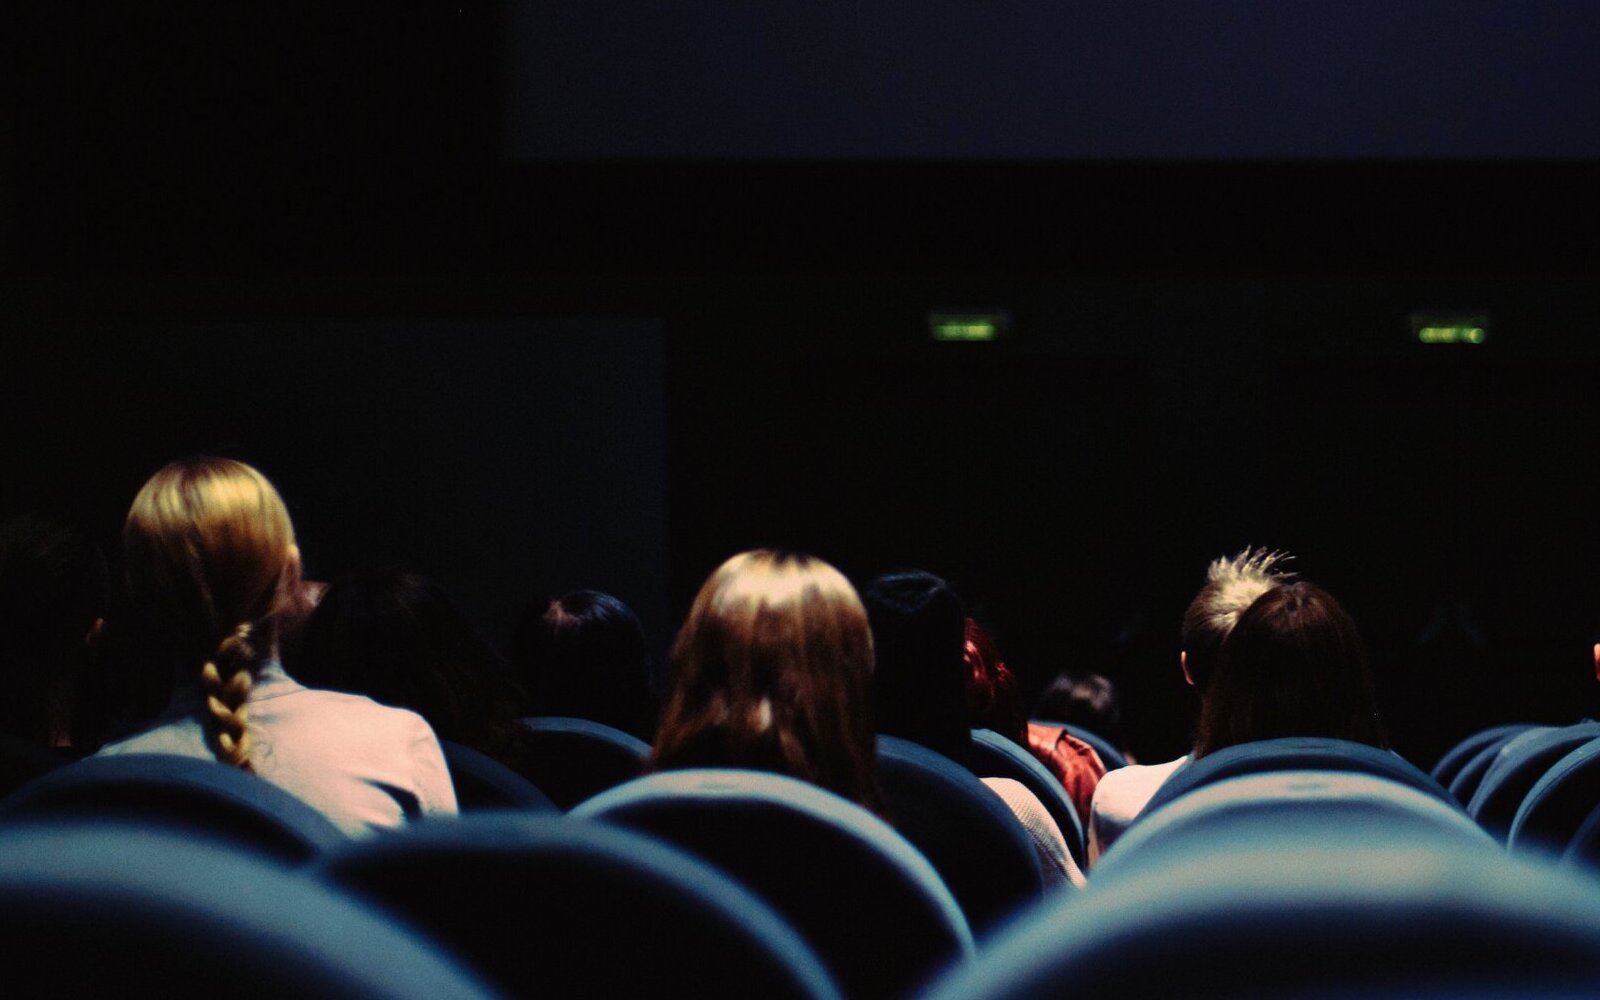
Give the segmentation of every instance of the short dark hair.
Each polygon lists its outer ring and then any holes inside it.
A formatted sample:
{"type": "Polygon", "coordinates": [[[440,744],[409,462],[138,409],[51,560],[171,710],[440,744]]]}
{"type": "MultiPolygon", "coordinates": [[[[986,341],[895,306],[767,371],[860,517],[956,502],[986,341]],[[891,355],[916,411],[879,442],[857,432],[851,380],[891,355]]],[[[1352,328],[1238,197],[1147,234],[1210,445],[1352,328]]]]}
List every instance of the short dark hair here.
{"type": "Polygon", "coordinates": [[[365,695],[384,704],[412,710],[426,719],[439,737],[478,749],[515,768],[522,765],[524,739],[515,719],[517,704],[508,670],[493,646],[470,621],[444,589],[428,578],[414,573],[390,570],[354,573],[332,583],[307,622],[300,653],[292,668],[296,679],[310,686],[365,695]]]}
{"type": "Polygon", "coordinates": [[[639,618],[628,605],[613,595],[591,590],[578,590],[536,605],[525,614],[513,637],[511,655],[525,694],[524,711],[532,716],[569,716],[605,723],[649,741],[653,738],[657,705],[645,635],[639,618]]]}
{"type": "Polygon", "coordinates": [[[1387,744],[1362,641],[1354,621],[1328,592],[1306,581],[1275,586],[1264,593],[1241,615],[1221,648],[1203,706],[1194,753],[1197,758],[1228,746],[1275,737],[1312,736],[1346,739],[1384,748],[1387,744]]]}
{"type": "Polygon", "coordinates": [[[879,576],[862,594],[874,638],[873,706],[876,731],[910,740],[962,761],[971,745],[966,703],[966,615],[961,600],[943,579],[923,571],[903,571],[879,576]]]}

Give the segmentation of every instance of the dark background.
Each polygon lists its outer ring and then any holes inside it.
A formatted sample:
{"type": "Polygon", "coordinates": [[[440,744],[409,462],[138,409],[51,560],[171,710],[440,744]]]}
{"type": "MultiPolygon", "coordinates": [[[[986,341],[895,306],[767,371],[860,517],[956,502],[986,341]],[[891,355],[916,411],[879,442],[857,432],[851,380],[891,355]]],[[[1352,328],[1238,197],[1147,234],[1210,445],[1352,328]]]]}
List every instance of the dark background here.
{"type": "Polygon", "coordinates": [[[0,392],[4,504],[69,503],[108,540],[142,478],[174,455],[213,450],[258,463],[290,499],[311,571],[327,577],[367,563],[401,563],[438,576],[500,637],[533,595],[589,585],[613,590],[639,608],[659,645],[715,563],[755,543],[809,548],[859,578],[913,564],[953,578],[1034,687],[1060,667],[1104,670],[1123,685],[1136,753],[1162,759],[1185,748],[1190,700],[1176,669],[1177,622],[1209,559],[1252,543],[1285,548],[1350,607],[1370,639],[1397,745],[1421,761],[1490,720],[1568,720],[1593,710],[1600,423],[1596,209],[1598,15],[1584,3],[1224,4],[1170,18],[1168,4],[1079,5],[1025,16],[937,3],[915,21],[871,5],[833,21],[805,6],[698,3],[628,15],[616,4],[263,7],[188,3],[28,6],[5,39],[0,392]],[[1013,329],[994,344],[931,343],[930,309],[1005,308],[1013,329]],[[1489,315],[1490,341],[1478,348],[1418,345],[1409,316],[1422,310],[1489,315]]]}

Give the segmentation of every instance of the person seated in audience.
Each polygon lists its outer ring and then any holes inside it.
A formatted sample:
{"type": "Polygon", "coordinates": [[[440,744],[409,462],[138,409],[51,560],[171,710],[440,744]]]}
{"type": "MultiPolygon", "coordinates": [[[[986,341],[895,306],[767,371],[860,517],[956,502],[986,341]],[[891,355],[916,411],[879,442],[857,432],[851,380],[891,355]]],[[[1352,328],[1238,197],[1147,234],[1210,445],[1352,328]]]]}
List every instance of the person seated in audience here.
{"type": "Polygon", "coordinates": [[[519,625],[512,642],[512,658],[525,694],[524,714],[532,716],[567,716],[605,723],[649,742],[654,738],[657,707],[644,631],[636,614],[616,596],[581,589],[531,609],[519,625]]]}
{"type": "Polygon", "coordinates": [[[1194,751],[1195,759],[1228,747],[1259,740],[1295,736],[1334,738],[1388,748],[1363,643],[1353,620],[1328,592],[1308,581],[1282,583],[1259,597],[1239,618],[1219,652],[1202,709],[1194,751]]]}
{"type": "MultiPolygon", "coordinates": [[[[973,719],[969,717],[968,688],[972,673],[967,664],[967,618],[961,601],[944,580],[927,572],[909,571],[882,575],[866,588],[864,596],[874,641],[873,701],[877,731],[920,744],[967,767],[971,759],[971,732],[973,719]]],[[[1026,832],[1040,860],[1048,885],[1082,885],[1082,874],[1071,857],[1061,831],[1038,798],[1021,783],[1009,778],[982,778],[983,783],[1006,803],[1026,832]]]]}
{"type": "Polygon", "coordinates": [[[1000,657],[998,647],[987,631],[972,618],[966,620],[965,662],[968,669],[968,689],[969,721],[973,728],[988,728],[1000,733],[1030,751],[1060,782],[1077,811],[1081,822],[1087,825],[1094,788],[1106,769],[1095,749],[1057,726],[1043,726],[1029,722],[1023,709],[1015,676],[1000,657]]]}
{"type": "Polygon", "coordinates": [[[136,496],[124,526],[124,564],[130,601],[161,649],[150,651],[149,667],[168,666],[172,693],[168,707],[140,731],[101,748],[101,754],[162,753],[208,758],[253,772],[303,799],[352,836],[432,814],[455,814],[455,796],[438,741],[428,724],[413,712],[381,706],[364,697],[306,688],[286,675],[278,657],[278,635],[303,602],[299,553],[287,509],[273,485],[253,467],[226,458],[199,458],[174,462],[155,473],[136,496]]]}
{"type": "Polygon", "coordinates": [[[297,680],[314,687],[366,696],[382,704],[411,710],[424,717],[439,738],[473,748],[516,770],[525,767],[526,739],[517,719],[519,705],[506,663],[441,587],[422,575],[397,571],[352,573],[330,585],[305,624],[300,655],[293,665],[297,680]]]}
{"type": "Polygon", "coordinates": [[[78,529],[61,520],[38,513],[27,513],[8,518],[0,528],[0,670],[5,678],[7,697],[0,701],[0,794],[57,764],[77,757],[72,738],[76,689],[102,629],[109,588],[107,565],[99,548],[78,529]]]}
{"type": "Polygon", "coordinates": [[[873,656],[872,636],[859,597],[847,579],[827,562],[804,554],[755,549],[735,555],[714,571],[701,587],[671,649],[663,712],[648,771],[711,766],[768,770],[807,781],[881,814],[883,810],[877,785],[869,698],[873,656]]]}
{"type": "Polygon", "coordinates": [[[1114,682],[1100,673],[1077,674],[1063,670],[1038,695],[1033,712],[1034,718],[1078,727],[1103,738],[1121,753],[1127,764],[1138,763],[1129,749],[1122,723],[1121,701],[1114,682]]]}
{"type": "MultiPolygon", "coordinates": [[[[1211,674],[1220,648],[1240,616],[1259,596],[1294,577],[1282,567],[1289,556],[1264,549],[1247,549],[1231,557],[1219,557],[1208,566],[1205,583],[1189,605],[1183,617],[1179,663],[1184,678],[1198,693],[1204,711],[1211,674]]],[[[1091,865],[1136,818],[1166,779],[1191,759],[1189,753],[1162,764],[1132,765],[1109,772],[1097,784],[1090,811],[1088,854],[1091,865]]]]}

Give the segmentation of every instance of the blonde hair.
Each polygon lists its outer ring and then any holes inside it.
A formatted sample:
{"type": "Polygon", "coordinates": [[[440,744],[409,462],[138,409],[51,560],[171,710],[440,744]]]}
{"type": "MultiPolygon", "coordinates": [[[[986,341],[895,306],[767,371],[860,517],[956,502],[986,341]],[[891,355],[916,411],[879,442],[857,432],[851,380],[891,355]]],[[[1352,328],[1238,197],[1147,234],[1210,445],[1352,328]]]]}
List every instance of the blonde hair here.
{"type": "Polygon", "coordinates": [[[254,468],[234,460],[206,457],[175,461],[154,474],[135,497],[123,529],[128,593],[137,606],[176,638],[185,657],[199,666],[213,751],[222,762],[249,770],[251,742],[246,705],[257,667],[275,651],[280,619],[299,600],[299,560],[287,508],[270,482],[254,468]]]}
{"type": "Polygon", "coordinates": [[[740,767],[774,771],[811,782],[872,809],[879,808],[869,701],[873,650],[867,615],[854,588],[838,570],[820,559],[797,553],[756,550],[737,554],[717,569],[702,586],[672,648],[670,683],[650,769],[705,766],[740,767]]]}
{"type": "Polygon", "coordinates": [[[1184,616],[1182,638],[1188,670],[1197,688],[1204,691],[1220,647],[1243,613],[1261,596],[1276,586],[1293,580],[1296,574],[1283,568],[1293,557],[1281,551],[1247,547],[1235,555],[1216,558],[1209,564],[1205,584],[1190,604],[1184,616]]]}

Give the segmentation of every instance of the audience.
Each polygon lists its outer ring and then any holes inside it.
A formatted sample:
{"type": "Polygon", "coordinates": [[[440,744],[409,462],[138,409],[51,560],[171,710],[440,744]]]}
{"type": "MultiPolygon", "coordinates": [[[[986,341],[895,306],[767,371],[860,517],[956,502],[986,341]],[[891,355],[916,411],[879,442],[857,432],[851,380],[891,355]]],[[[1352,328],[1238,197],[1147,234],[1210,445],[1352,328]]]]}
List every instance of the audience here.
{"type": "Polygon", "coordinates": [[[969,680],[968,695],[972,726],[993,729],[1027,749],[1049,769],[1063,787],[1078,813],[1080,821],[1087,826],[1094,788],[1107,769],[1093,747],[1057,726],[1044,726],[1029,722],[1022,706],[1016,678],[1000,657],[998,648],[987,631],[970,617],[966,624],[966,660],[969,680]]]}
{"type": "MultiPolygon", "coordinates": [[[[1185,611],[1181,635],[1180,668],[1186,681],[1198,691],[1204,713],[1212,670],[1221,647],[1241,615],[1260,596],[1293,577],[1281,567],[1291,557],[1263,549],[1246,549],[1234,556],[1218,558],[1208,566],[1206,582],[1185,611]]],[[[1166,779],[1191,759],[1187,753],[1173,761],[1150,765],[1132,765],[1109,772],[1099,781],[1091,804],[1088,853],[1091,865],[1133,821],[1166,779]]]]}
{"type": "Polygon", "coordinates": [[[1121,701],[1115,685],[1110,679],[1099,673],[1075,674],[1064,670],[1046,686],[1034,703],[1033,718],[1078,727],[1100,737],[1122,754],[1128,764],[1138,763],[1128,748],[1122,721],[1121,701]]]}
{"type": "Polygon", "coordinates": [[[384,571],[353,574],[333,583],[325,592],[304,629],[301,652],[293,667],[300,682],[317,688],[364,695],[381,704],[408,709],[424,717],[438,737],[476,749],[515,769],[525,766],[525,732],[517,721],[518,703],[507,668],[494,648],[470,623],[449,595],[430,579],[410,572],[384,571]]]}
{"type": "MultiPolygon", "coordinates": [[[[971,730],[976,719],[969,717],[969,704],[981,704],[999,692],[993,686],[969,703],[973,674],[967,659],[967,618],[961,600],[941,578],[922,571],[889,573],[873,581],[864,594],[877,655],[872,687],[878,732],[911,740],[968,767],[971,759],[971,730]]],[[[1026,831],[1040,861],[1048,885],[1082,885],[1082,875],[1068,851],[1062,832],[1039,799],[1017,780],[991,777],[981,780],[1004,801],[1026,831]]],[[[1000,715],[1011,714],[1014,722],[1021,713],[1001,707],[1000,715]]]]}
{"type": "Polygon", "coordinates": [[[1194,752],[1195,759],[1231,746],[1259,740],[1290,736],[1330,737],[1386,748],[1388,742],[1380,718],[1364,647],[1354,622],[1333,597],[1318,586],[1304,581],[1283,583],[1258,597],[1239,618],[1219,651],[1202,708],[1194,752]]]}
{"type": "Polygon", "coordinates": [[[733,556],[714,571],[701,588],[670,651],[668,684],[660,726],[649,766],[651,770],[721,766],[773,771],[810,782],[875,811],[883,809],[876,784],[869,698],[874,648],[866,614],[850,581],[826,562],[803,554],[756,549],[733,556]]]}
{"type": "Polygon", "coordinates": [[[278,639],[288,618],[302,611],[300,555],[286,508],[272,484],[251,466],[227,459],[199,458],[171,463],[153,475],[136,496],[124,527],[124,561],[130,602],[167,655],[151,661],[176,663],[169,706],[139,732],[102,748],[102,754],[163,753],[209,758],[256,773],[313,805],[347,833],[358,834],[432,814],[454,814],[455,796],[437,739],[425,721],[412,712],[380,706],[364,697],[305,688],[286,675],[278,657],[278,639]]]}
{"type": "Polygon", "coordinates": [[[616,596],[581,589],[530,610],[519,625],[512,642],[512,658],[525,693],[524,715],[536,716],[567,716],[605,723],[650,743],[654,737],[657,707],[644,631],[636,614],[616,596]]]}

